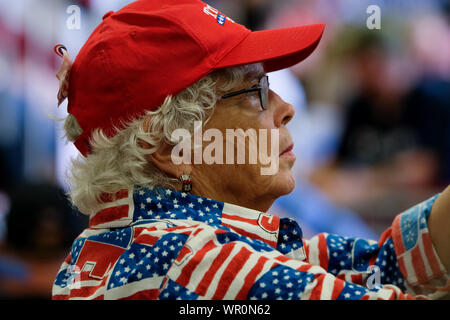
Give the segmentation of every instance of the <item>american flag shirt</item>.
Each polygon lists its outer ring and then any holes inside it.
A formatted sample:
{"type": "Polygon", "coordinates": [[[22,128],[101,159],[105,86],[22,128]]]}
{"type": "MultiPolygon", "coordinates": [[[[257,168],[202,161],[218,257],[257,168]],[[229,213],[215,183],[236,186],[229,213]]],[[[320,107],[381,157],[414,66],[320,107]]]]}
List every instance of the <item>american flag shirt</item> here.
{"type": "Polygon", "coordinates": [[[242,207],[173,190],[160,188],[152,190],[137,187],[117,193],[114,199],[106,197],[102,209],[90,217],[89,227],[76,238],[69,254],[63,263],[55,279],[52,292],[53,299],[270,299],[392,299],[439,298],[449,291],[450,278],[434,249],[427,227],[427,219],[436,196],[398,215],[390,228],[383,233],[379,241],[345,237],[324,233],[307,240],[302,238],[302,230],[292,218],[282,218],[242,207]]]}

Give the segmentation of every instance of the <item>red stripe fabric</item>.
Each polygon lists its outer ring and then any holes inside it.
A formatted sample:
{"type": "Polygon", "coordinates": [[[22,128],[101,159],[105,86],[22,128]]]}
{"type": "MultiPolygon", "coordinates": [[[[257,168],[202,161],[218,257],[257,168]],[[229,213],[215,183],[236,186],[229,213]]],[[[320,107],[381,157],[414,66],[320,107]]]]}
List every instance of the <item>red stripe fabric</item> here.
{"type": "Polygon", "coordinates": [[[218,300],[223,299],[225,295],[229,289],[231,284],[235,278],[237,274],[243,267],[251,255],[251,251],[244,247],[232,258],[232,259],[224,271],[219,281],[216,292],[212,298],[214,300],[218,300]]]}
{"type": "Polygon", "coordinates": [[[404,253],[405,249],[402,236],[401,234],[401,230],[400,219],[401,215],[398,215],[394,220],[392,227],[392,237],[396,254],[398,256],[404,253]]]}
{"type": "Polygon", "coordinates": [[[196,293],[200,295],[205,295],[216,273],[221,266],[228,257],[236,244],[235,242],[231,242],[223,245],[218,256],[214,260],[210,267],[207,271],[195,290],[196,293]]]}
{"type": "Polygon", "coordinates": [[[417,278],[420,284],[426,283],[427,282],[426,269],[425,267],[423,258],[418,245],[413,249],[411,250],[412,264],[413,267],[417,278]]]}
{"type": "Polygon", "coordinates": [[[335,279],[334,282],[334,286],[331,298],[331,300],[336,300],[339,296],[343,289],[345,285],[345,282],[339,279],[335,279]]]}
{"type": "Polygon", "coordinates": [[[327,276],[324,274],[320,274],[316,276],[314,281],[316,281],[316,285],[312,290],[312,292],[309,299],[312,300],[320,300],[320,297],[322,292],[322,288],[325,276],[327,276]]]}
{"type": "Polygon", "coordinates": [[[362,281],[363,283],[363,278],[362,274],[354,274],[356,275],[351,275],[352,283],[359,284],[363,285],[362,281]]]}
{"type": "Polygon", "coordinates": [[[246,299],[248,293],[256,280],[256,278],[263,268],[265,263],[269,260],[267,257],[261,256],[258,260],[256,264],[252,269],[246,276],[244,280],[244,284],[240,290],[236,297],[237,300],[241,300],[246,299]]]}
{"type": "Polygon", "coordinates": [[[436,278],[442,276],[445,272],[440,268],[438,259],[437,258],[433,249],[433,247],[431,239],[428,232],[422,234],[422,237],[425,254],[433,274],[432,274],[431,278],[436,278]]]}
{"type": "Polygon", "coordinates": [[[129,207],[129,205],[119,205],[121,206],[116,206],[107,208],[100,211],[90,218],[89,225],[91,227],[101,224],[128,217],[129,207]]]}
{"type": "Polygon", "coordinates": [[[177,281],[180,285],[185,286],[189,283],[191,276],[196,267],[201,263],[205,255],[210,251],[215,248],[217,247],[211,239],[208,243],[192,257],[183,269],[180,275],[177,280],[177,281]]]}
{"type": "Polygon", "coordinates": [[[398,262],[399,268],[401,272],[405,279],[408,279],[409,275],[406,269],[405,262],[404,263],[404,258],[402,257],[398,257],[398,262]]]}
{"type": "Polygon", "coordinates": [[[258,225],[257,220],[253,219],[246,218],[234,215],[230,215],[228,214],[222,213],[222,218],[230,220],[233,220],[247,223],[251,225],[258,225]]]}
{"type": "Polygon", "coordinates": [[[123,189],[115,193],[104,193],[100,195],[100,200],[105,203],[107,203],[115,201],[128,197],[128,191],[127,189],[123,189]]]}
{"type": "Polygon", "coordinates": [[[324,234],[321,234],[317,237],[319,237],[318,250],[319,248],[319,258],[320,266],[326,270],[328,269],[329,258],[328,257],[328,249],[325,236],[324,234]]]}

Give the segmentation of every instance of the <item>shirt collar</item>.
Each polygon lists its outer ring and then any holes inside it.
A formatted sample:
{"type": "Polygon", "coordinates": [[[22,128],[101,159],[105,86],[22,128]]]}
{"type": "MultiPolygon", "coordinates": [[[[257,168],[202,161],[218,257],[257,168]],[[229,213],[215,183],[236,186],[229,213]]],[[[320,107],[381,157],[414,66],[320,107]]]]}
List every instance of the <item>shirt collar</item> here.
{"type": "Polygon", "coordinates": [[[149,189],[136,187],[128,190],[122,190],[113,197],[104,197],[105,204],[98,212],[90,217],[90,228],[111,228],[124,227],[149,220],[169,220],[175,223],[179,220],[195,221],[218,227],[227,227],[240,234],[250,238],[260,240],[264,242],[286,254],[294,253],[294,258],[300,259],[304,258],[304,254],[301,229],[295,221],[289,218],[283,218],[240,206],[170,189],[162,188],[149,189]]]}

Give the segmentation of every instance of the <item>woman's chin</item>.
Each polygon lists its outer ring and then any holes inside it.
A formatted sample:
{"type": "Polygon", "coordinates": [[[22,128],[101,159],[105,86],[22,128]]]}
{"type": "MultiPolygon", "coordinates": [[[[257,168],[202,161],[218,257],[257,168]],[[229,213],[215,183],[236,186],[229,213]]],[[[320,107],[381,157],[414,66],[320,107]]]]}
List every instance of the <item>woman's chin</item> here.
{"type": "Polygon", "coordinates": [[[278,180],[276,184],[278,190],[275,193],[279,196],[283,196],[289,194],[294,190],[295,186],[295,178],[293,172],[290,170],[284,170],[278,174],[276,179],[278,180]]]}
{"type": "Polygon", "coordinates": [[[288,189],[286,194],[289,194],[294,190],[295,186],[295,179],[294,175],[292,171],[289,171],[289,177],[287,182],[286,185],[288,189]]]}

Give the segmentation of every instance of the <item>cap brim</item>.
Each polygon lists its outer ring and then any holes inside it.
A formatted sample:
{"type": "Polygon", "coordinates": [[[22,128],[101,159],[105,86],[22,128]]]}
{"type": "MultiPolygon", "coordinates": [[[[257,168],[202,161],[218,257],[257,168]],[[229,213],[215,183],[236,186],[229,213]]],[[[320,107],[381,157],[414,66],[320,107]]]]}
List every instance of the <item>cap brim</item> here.
{"type": "Polygon", "coordinates": [[[217,69],[260,62],[263,63],[266,72],[270,72],[290,67],[300,62],[309,56],[317,46],[322,36],[324,30],[325,24],[316,24],[303,26],[251,32],[247,37],[228,53],[223,59],[219,61],[215,67],[217,69]]]}

